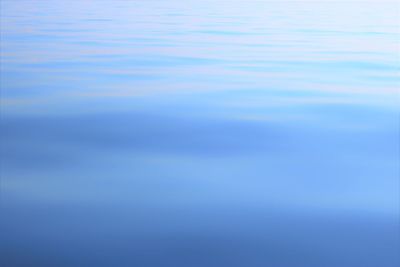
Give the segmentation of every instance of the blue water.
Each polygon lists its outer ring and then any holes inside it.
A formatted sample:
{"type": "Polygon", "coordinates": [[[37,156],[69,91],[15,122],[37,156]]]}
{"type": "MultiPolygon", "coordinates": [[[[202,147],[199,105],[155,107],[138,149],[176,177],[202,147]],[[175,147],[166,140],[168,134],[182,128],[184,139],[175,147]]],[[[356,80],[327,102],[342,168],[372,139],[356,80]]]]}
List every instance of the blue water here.
{"type": "Polygon", "coordinates": [[[301,267],[399,267],[400,232],[399,221],[399,42],[400,4],[379,2],[305,2],[158,0],[151,1],[3,0],[1,6],[1,220],[0,263],[5,267],[301,267]]]}

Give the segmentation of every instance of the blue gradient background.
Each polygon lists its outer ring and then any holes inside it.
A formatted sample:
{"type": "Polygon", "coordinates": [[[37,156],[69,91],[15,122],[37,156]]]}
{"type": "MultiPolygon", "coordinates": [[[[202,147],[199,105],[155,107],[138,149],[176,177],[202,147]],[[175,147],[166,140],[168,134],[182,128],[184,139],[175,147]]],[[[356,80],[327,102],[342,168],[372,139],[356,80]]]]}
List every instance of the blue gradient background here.
{"type": "Polygon", "coordinates": [[[1,219],[0,264],[6,267],[112,267],[399,267],[399,95],[398,88],[400,3],[390,2],[348,2],[193,1],[20,0],[1,0],[1,219]]]}

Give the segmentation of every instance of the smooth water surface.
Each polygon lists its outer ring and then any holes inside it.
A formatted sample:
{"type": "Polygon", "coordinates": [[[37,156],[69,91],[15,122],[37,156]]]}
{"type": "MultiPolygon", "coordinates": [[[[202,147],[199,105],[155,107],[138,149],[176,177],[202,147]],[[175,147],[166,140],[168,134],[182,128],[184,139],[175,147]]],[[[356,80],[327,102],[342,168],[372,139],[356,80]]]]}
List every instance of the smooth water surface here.
{"type": "Polygon", "coordinates": [[[399,95],[398,88],[400,3],[330,2],[207,1],[155,1],[1,0],[1,258],[2,266],[81,267],[399,267],[399,95]]]}

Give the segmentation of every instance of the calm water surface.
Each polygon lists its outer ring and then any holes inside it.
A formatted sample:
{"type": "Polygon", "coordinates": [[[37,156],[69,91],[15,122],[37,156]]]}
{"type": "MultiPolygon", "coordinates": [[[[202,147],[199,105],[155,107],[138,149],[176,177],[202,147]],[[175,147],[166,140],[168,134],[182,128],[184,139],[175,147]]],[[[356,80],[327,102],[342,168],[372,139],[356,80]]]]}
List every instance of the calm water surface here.
{"type": "Polygon", "coordinates": [[[1,5],[1,206],[1,266],[82,267],[390,267],[399,266],[399,95],[398,88],[400,4],[358,2],[350,3],[239,1],[154,1],[2,0],[1,5]]]}

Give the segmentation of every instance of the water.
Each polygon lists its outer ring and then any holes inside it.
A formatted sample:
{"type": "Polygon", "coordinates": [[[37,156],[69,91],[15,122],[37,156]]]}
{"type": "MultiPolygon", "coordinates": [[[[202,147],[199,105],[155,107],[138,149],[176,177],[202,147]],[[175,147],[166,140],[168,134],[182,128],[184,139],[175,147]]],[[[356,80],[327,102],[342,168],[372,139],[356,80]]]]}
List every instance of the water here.
{"type": "Polygon", "coordinates": [[[1,132],[2,148],[1,189],[2,217],[1,260],[3,266],[80,267],[104,266],[185,267],[394,267],[399,265],[399,112],[398,108],[399,26],[399,3],[340,2],[194,1],[49,1],[20,1],[2,0],[1,5],[1,90],[1,132]]]}

